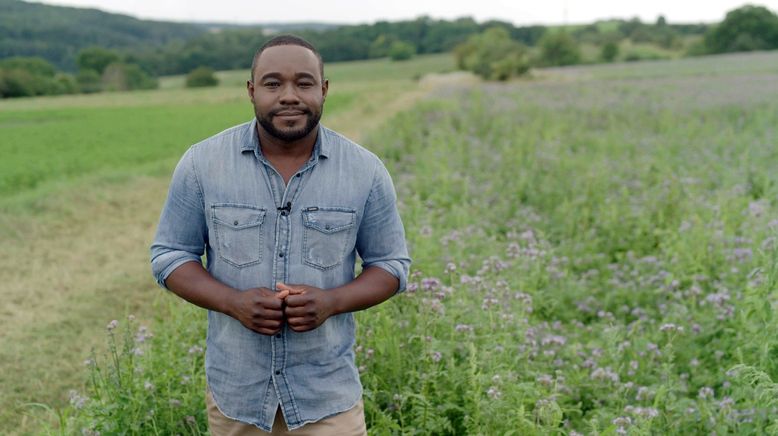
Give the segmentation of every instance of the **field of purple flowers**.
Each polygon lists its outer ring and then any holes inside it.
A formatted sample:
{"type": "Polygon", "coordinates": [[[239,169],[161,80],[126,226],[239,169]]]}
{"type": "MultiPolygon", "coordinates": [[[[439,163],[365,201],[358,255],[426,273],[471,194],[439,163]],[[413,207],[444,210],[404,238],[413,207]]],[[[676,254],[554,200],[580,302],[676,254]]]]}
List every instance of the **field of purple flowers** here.
{"type": "MultiPolygon", "coordinates": [[[[388,303],[360,314],[357,355],[365,391],[366,412],[371,434],[525,435],[530,434],[778,434],[778,331],[776,282],[778,273],[778,69],[744,72],[750,56],[716,57],[716,62],[739,67],[712,74],[706,58],[692,75],[693,61],[683,61],[684,75],[673,75],[674,62],[665,62],[666,74],[649,77],[551,80],[451,89],[399,116],[365,142],[385,159],[395,179],[414,263],[409,289],[388,303]]],[[[92,380],[86,393],[73,392],[72,407],[60,413],[65,431],[113,433],[117,431],[197,434],[206,431],[203,409],[202,334],[204,317],[185,305],[172,304],[170,318],[150,331],[126,320],[109,326],[113,354],[90,362],[92,380]]]]}

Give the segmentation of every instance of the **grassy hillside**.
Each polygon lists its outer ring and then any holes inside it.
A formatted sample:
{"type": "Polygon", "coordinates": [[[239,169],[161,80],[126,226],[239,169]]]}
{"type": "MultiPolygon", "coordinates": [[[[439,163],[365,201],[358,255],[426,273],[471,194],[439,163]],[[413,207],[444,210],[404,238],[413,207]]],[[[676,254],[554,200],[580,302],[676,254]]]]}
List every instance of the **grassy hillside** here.
{"type": "Polygon", "coordinates": [[[40,56],[55,64],[59,68],[71,71],[75,70],[75,55],[80,49],[91,46],[100,46],[108,48],[149,47],[161,46],[172,41],[188,39],[206,32],[206,27],[190,24],[141,20],[128,16],[104,12],[97,10],[55,6],[12,0],[0,0],[0,58],[15,56],[40,56]]]}

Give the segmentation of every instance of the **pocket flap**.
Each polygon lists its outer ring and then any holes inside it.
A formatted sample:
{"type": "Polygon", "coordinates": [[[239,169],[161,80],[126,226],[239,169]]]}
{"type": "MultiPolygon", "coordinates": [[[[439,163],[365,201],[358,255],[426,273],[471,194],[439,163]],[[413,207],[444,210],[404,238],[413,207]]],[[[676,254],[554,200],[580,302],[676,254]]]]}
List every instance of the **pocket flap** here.
{"type": "Polygon", "coordinates": [[[327,234],[339,232],[352,227],[355,223],[356,212],[352,209],[340,208],[333,208],[311,207],[303,210],[303,221],[305,226],[327,234]]]}
{"type": "Polygon", "coordinates": [[[266,209],[262,209],[249,205],[220,204],[212,206],[213,220],[227,226],[237,229],[252,227],[262,224],[266,213],[266,209]]]}

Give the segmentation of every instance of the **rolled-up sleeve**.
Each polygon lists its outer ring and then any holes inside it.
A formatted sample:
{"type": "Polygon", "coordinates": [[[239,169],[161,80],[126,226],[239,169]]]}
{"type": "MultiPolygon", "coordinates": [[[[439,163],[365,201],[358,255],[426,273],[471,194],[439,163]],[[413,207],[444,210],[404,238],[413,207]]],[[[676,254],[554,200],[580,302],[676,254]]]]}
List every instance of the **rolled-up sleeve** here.
{"type": "Polygon", "coordinates": [[[154,241],[151,246],[151,260],[152,272],[159,285],[166,288],[165,281],[170,274],[183,263],[194,261],[199,263],[204,252],[207,241],[207,227],[205,216],[202,189],[197,177],[194,158],[196,148],[192,147],[184,155],[179,162],[174,172],[165,204],[163,208],[154,241]]]}
{"type": "Polygon", "coordinates": [[[397,207],[397,198],[391,178],[384,165],[379,160],[374,175],[371,190],[366,203],[364,213],[357,236],[356,249],[363,261],[361,268],[378,267],[390,273],[399,280],[399,287],[397,292],[405,291],[411,261],[407,248],[404,229],[397,207]]]}

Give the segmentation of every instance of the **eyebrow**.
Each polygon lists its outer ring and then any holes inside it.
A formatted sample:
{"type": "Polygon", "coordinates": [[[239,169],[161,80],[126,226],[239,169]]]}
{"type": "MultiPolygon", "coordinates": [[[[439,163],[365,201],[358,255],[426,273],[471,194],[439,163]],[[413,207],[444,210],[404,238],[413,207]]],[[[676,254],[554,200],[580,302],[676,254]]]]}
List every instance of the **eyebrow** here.
{"type": "MultiPolygon", "coordinates": [[[[283,76],[280,72],[270,72],[263,75],[260,79],[260,81],[271,78],[281,79],[283,76]]],[[[316,78],[313,74],[305,72],[295,73],[295,79],[307,78],[309,79],[316,80],[316,78]]]]}

